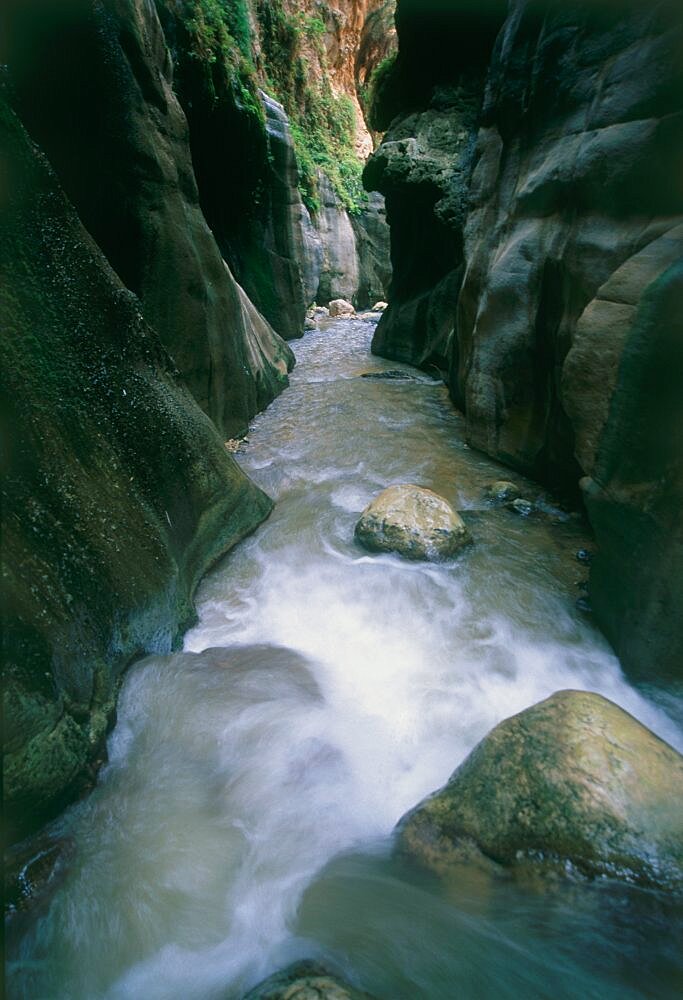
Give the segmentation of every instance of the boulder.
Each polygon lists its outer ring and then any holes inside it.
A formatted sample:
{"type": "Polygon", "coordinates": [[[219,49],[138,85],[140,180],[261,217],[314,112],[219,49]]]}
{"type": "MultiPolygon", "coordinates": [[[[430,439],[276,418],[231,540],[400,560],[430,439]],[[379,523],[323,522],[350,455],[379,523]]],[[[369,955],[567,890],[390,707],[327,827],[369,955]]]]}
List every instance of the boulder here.
{"type": "Polygon", "coordinates": [[[342,299],[334,299],[329,304],[329,314],[331,317],[350,316],[355,314],[354,306],[346,300],[342,299]]]}
{"type": "Polygon", "coordinates": [[[276,973],[250,991],[242,1000],[373,1000],[371,995],[356,989],[337,977],[333,977],[325,968],[311,961],[303,961],[294,964],[283,971],[276,973]]]}
{"type": "Polygon", "coordinates": [[[512,500],[507,504],[508,508],[523,517],[527,517],[536,512],[537,508],[533,502],[527,499],[518,496],[517,498],[512,500]]]}
{"type": "Polygon", "coordinates": [[[515,484],[509,481],[501,480],[492,483],[486,488],[485,495],[487,499],[503,503],[516,500],[521,497],[521,491],[515,484]]]}
{"type": "Polygon", "coordinates": [[[461,517],[452,508],[447,501],[430,490],[411,484],[390,486],[377,496],[364,511],[355,528],[355,538],[368,550],[383,552],[395,552],[412,559],[436,560],[454,555],[471,542],[471,537],[461,517]]]}
{"type": "Polygon", "coordinates": [[[383,301],[379,301],[374,304],[372,308],[372,312],[384,312],[388,307],[388,303],[383,301]]]}
{"type": "Polygon", "coordinates": [[[502,865],[564,872],[572,869],[585,875],[617,877],[648,886],[670,889],[683,889],[683,757],[625,711],[598,694],[575,691],[562,691],[499,724],[480,742],[450,778],[446,786],[407,815],[399,824],[399,849],[444,877],[474,852],[502,865]]]}

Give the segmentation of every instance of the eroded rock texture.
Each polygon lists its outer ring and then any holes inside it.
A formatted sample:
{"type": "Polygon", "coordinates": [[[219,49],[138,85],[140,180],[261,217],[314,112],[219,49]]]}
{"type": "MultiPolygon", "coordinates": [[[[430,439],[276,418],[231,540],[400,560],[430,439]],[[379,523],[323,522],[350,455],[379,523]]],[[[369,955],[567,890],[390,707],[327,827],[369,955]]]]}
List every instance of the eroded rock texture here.
{"type": "Polygon", "coordinates": [[[286,385],[286,374],[294,359],[274,331],[255,338],[251,323],[242,310],[238,286],[226,266],[201,209],[191,156],[187,122],[172,87],[172,62],[154,4],[145,0],[113,0],[105,5],[78,0],[56,5],[48,0],[30,0],[10,5],[9,62],[20,113],[32,137],[44,148],[79,216],[125,285],[140,298],[146,320],[157,330],[193,396],[226,437],[245,431],[249,419],[286,385]]]}
{"type": "Polygon", "coordinates": [[[373,349],[382,355],[444,370],[454,402],[465,411],[470,444],[570,495],[581,482],[600,548],[592,573],[591,592],[597,615],[625,665],[639,671],[683,669],[683,553],[679,512],[683,498],[680,402],[683,383],[680,262],[683,257],[683,13],[679,3],[533,2],[482,5],[456,4],[432,18],[422,17],[416,0],[399,0],[399,58],[383,99],[390,131],[366,171],[366,182],[386,193],[395,278],[389,307],[378,328],[373,349]]]}
{"type": "Polygon", "coordinates": [[[32,829],[82,789],[112,716],[118,678],[131,659],[149,651],[168,651],[193,617],[192,594],[201,575],[218,558],[269,514],[271,501],[247,479],[225,449],[221,436],[178,379],[174,364],[143,315],[140,301],[123,285],[77,217],[46,160],[30,140],[2,97],[0,308],[2,323],[3,526],[4,787],[6,834],[9,841],[32,829]]]}

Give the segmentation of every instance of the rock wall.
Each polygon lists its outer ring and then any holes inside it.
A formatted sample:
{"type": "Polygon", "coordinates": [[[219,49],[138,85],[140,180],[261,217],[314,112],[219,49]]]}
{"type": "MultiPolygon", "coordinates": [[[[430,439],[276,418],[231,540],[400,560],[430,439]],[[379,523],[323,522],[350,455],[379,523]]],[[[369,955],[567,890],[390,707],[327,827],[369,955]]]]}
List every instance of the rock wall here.
{"type": "Polygon", "coordinates": [[[461,3],[427,18],[416,0],[398,0],[399,57],[385,100],[385,116],[399,112],[366,172],[366,183],[386,193],[395,277],[388,310],[378,327],[374,349],[383,355],[442,368],[455,403],[465,411],[470,444],[568,494],[583,492],[600,549],[591,576],[591,596],[597,616],[625,665],[634,671],[680,671],[683,667],[683,555],[679,515],[683,497],[680,404],[683,370],[680,361],[680,262],[683,257],[683,15],[677,3],[524,1],[479,7],[461,3]]]}
{"type": "Polygon", "coordinates": [[[272,503],[240,470],[224,449],[222,437],[179,381],[174,364],[144,317],[140,301],[124,286],[81,223],[49,165],[8,106],[0,93],[1,170],[0,209],[0,313],[2,317],[2,504],[3,510],[2,581],[4,692],[4,810],[6,839],[10,842],[35,828],[83,788],[98,757],[113,713],[118,677],[132,659],[150,651],[169,651],[193,616],[192,594],[201,575],[219,557],[268,515],[272,503]]]}
{"type": "Polygon", "coordinates": [[[226,437],[245,431],[249,419],[283,389],[293,357],[274,331],[255,339],[249,318],[243,312],[238,289],[201,210],[191,157],[187,122],[172,87],[172,62],[154,4],[145,0],[115,0],[105,5],[76,0],[57,5],[45,0],[30,0],[10,5],[9,60],[20,113],[30,133],[46,152],[80,217],[125,285],[140,298],[146,320],[156,329],[195,399],[226,437]]]}

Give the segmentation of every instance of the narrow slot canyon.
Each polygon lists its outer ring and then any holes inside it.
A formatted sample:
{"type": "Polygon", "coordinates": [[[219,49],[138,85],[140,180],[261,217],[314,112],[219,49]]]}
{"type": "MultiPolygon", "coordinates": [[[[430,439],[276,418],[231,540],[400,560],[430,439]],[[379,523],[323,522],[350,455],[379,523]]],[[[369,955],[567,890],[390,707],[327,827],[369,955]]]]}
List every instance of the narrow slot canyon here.
{"type": "Polygon", "coordinates": [[[0,312],[2,317],[5,994],[15,1000],[405,1000],[678,997],[683,979],[683,521],[683,328],[683,15],[670,0],[487,0],[110,0],[10,0],[0,79],[0,312]]]}

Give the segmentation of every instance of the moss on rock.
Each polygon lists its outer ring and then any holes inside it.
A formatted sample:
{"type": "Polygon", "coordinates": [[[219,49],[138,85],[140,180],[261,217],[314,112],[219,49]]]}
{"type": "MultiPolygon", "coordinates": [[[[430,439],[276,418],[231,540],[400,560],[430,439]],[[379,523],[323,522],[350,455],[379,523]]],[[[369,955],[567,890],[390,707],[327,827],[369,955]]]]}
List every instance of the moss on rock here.
{"type": "Polygon", "coordinates": [[[679,890],[683,888],[683,757],[622,709],[596,693],[562,691],[498,725],[480,742],[452,776],[447,785],[405,817],[399,825],[399,848],[444,878],[479,851],[488,859],[509,867],[530,866],[562,872],[568,863],[584,875],[617,877],[648,886],[679,890]]]}

